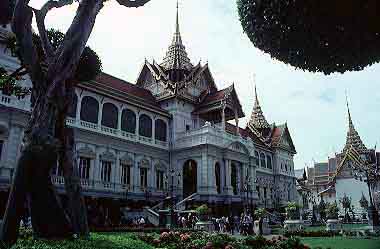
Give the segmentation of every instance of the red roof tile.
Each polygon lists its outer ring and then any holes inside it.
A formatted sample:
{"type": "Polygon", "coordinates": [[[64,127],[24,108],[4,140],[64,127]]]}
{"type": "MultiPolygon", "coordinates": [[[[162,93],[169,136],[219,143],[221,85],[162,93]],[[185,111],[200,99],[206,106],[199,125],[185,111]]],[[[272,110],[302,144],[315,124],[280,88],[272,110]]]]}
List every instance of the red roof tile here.
{"type": "Polygon", "coordinates": [[[101,73],[95,80],[96,82],[101,83],[108,86],[120,91],[128,94],[142,99],[148,103],[149,104],[156,105],[155,97],[152,94],[149,90],[140,87],[126,81],[120,79],[108,74],[104,73],[101,73]]]}

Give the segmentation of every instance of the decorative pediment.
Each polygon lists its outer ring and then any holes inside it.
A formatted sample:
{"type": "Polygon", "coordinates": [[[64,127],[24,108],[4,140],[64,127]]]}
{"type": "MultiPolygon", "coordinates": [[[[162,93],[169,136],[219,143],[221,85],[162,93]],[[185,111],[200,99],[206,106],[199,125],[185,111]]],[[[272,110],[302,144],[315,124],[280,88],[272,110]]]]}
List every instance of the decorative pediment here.
{"type": "Polygon", "coordinates": [[[102,154],[100,156],[100,160],[105,161],[114,162],[116,161],[116,157],[113,153],[108,150],[106,151],[102,154]]]}
{"type": "Polygon", "coordinates": [[[160,161],[156,163],[155,166],[156,170],[165,171],[167,171],[167,167],[166,164],[161,161],[160,161]]]}
{"type": "Polygon", "coordinates": [[[79,156],[88,158],[95,159],[96,157],[96,153],[87,145],[83,146],[85,147],[81,147],[81,148],[77,150],[77,152],[79,156]]]}
{"type": "Polygon", "coordinates": [[[133,161],[132,157],[130,157],[127,153],[122,157],[120,159],[120,163],[125,165],[129,165],[133,166],[134,165],[134,161],[133,161]]]}
{"type": "Polygon", "coordinates": [[[150,168],[150,161],[146,158],[145,157],[142,159],[141,160],[138,165],[139,165],[140,168],[150,168]]]}
{"type": "Polygon", "coordinates": [[[237,152],[245,154],[249,154],[249,150],[246,147],[246,146],[239,142],[234,142],[230,144],[227,148],[227,149],[237,152]]]}

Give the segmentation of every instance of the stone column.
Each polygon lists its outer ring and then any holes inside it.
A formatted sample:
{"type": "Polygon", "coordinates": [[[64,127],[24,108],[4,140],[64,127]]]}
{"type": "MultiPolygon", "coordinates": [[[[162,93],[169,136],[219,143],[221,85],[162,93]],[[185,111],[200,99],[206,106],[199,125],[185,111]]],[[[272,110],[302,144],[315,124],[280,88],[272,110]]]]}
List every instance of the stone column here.
{"type": "Polygon", "coordinates": [[[121,126],[122,122],[121,118],[122,120],[122,109],[121,107],[118,111],[118,122],[117,127],[118,131],[121,131],[121,126]]]}
{"type": "Polygon", "coordinates": [[[103,108],[103,104],[102,102],[99,106],[98,121],[98,129],[101,129],[102,123],[102,114],[103,108]]]}
{"type": "Polygon", "coordinates": [[[119,189],[120,185],[118,184],[121,184],[120,177],[121,179],[120,172],[121,168],[120,161],[120,152],[118,151],[116,151],[116,159],[114,173],[113,180],[116,185],[117,183],[117,189],[119,189]]]}
{"type": "Polygon", "coordinates": [[[236,131],[236,135],[238,136],[240,135],[239,126],[239,122],[238,113],[236,109],[234,111],[235,117],[236,131]]]}
{"type": "MultiPolygon", "coordinates": [[[[199,183],[200,192],[207,192],[209,184],[208,183],[208,156],[206,151],[202,151],[202,153],[201,162],[199,166],[200,172],[199,172],[201,180],[199,183]]],[[[197,172],[198,174],[198,169],[197,172]]]]}
{"type": "Polygon", "coordinates": [[[78,97],[77,100],[76,118],[76,122],[78,125],[80,121],[80,117],[81,107],[82,97],[78,97]]]}
{"type": "Polygon", "coordinates": [[[134,171],[133,169],[134,173],[133,177],[134,179],[134,192],[141,192],[140,187],[140,176],[139,163],[137,159],[137,155],[135,153],[134,155],[134,171]]]}
{"type": "Polygon", "coordinates": [[[209,157],[208,162],[208,180],[209,190],[209,194],[217,194],[216,181],[215,169],[216,161],[213,157],[209,157]]]}
{"type": "Polygon", "coordinates": [[[153,117],[152,122],[152,140],[154,144],[155,142],[155,120],[153,117]]]}
{"type": "Polygon", "coordinates": [[[99,181],[100,179],[101,164],[100,157],[100,152],[99,154],[97,150],[96,149],[96,154],[93,170],[93,180],[95,181],[99,181]]]}
{"type": "Polygon", "coordinates": [[[225,116],[225,107],[226,109],[225,105],[225,103],[222,108],[222,114],[221,112],[222,116],[222,130],[225,131],[226,124],[224,123],[226,123],[225,116]]]}
{"type": "Polygon", "coordinates": [[[226,183],[225,181],[226,185],[225,187],[226,193],[227,195],[231,195],[233,194],[233,190],[231,184],[231,160],[227,159],[225,159],[225,170],[226,176],[225,174],[226,183]]]}
{"type": "Polygon", "coordinates": [[[139,118],[140,114],[138,113],[137,112],[136,119],[136,129],[135,130],[136,134],[135,132],[136,136],[139,136],[139,118]]]}

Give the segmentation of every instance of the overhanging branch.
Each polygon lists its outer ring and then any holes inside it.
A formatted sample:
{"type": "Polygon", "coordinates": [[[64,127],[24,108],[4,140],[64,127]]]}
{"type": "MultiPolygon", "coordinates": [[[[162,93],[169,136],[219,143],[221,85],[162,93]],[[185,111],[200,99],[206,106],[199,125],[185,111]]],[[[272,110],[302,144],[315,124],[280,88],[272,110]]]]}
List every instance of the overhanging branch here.
{"type": "Polygon", "coordinates": [[[56,8],[60,8],[73,3],[73,0],[61,0],[55,1],[51,0],[51,1],[46,2],[40,10],[34,10],[36,18],[37,26],[40,36],[41,44],[42,42],[42,47],[45,53],[47,61],[49,61],[54,57],[55,53],[54,49],[47,35],[47,33],[45,25],[45,19],[47,14],[51,9],[56,8]]]}
{"type": "Polygon", "coordinates": [[[151,0],[116,0],[119,4],[127,7],[132,7],[136,8],[144,6],[144,5],[150,1],[151,0]]]}

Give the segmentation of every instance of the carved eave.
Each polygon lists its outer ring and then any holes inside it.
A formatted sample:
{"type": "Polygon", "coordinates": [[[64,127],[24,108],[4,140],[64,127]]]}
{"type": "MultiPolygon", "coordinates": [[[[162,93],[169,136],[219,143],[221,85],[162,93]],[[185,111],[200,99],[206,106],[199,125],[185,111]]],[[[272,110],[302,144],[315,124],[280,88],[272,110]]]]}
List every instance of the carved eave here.
{"type": "Polygon", "coordinates": [[[192,114],[199,115],[207,120],[214,121],[218,122],[221,121],[221,114],[224,107],[225,109],[225,117],[227,121],[235,118],[235,111],[236,109],[239,119],[245,116],[241,105],[235,90],[234,85],[232,85],[225,89],[212,93],[206,95],[208,96],[203,96],[203,100],[196,108],[192,114]]]}
{"type": "Polygon", "coordinates": [[[271,146],[274,148],[279,148],[288,151],[293,154],[296,154],[297,152],[296,150],[287,125],[287,123],[283,124],[285,125],[276,126],[272,129],[274,129],[272,133],[271,146]]]}

